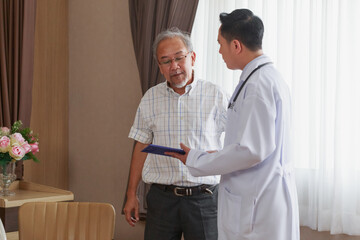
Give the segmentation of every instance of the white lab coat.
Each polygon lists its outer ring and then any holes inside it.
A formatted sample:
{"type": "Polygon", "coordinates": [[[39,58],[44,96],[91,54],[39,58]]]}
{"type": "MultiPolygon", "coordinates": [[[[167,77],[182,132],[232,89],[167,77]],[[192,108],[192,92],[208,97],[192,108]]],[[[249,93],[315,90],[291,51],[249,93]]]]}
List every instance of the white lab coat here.
{"type": "Polygon", "coordinates": [[[0,218],[0,240],[7,240],[7,238],[5,230],[2,222],[0,218]]]}
{"type": "MultiPolygon", "coordinates": [[[[192,175],[197,176],[222,174],[219,189],[218,214],[218,222],[219,240],[300,240],[299,227],[298,204],[295,182],[289,153],[290,141],[290,96],[288,87],[272,64],[263,67],[255,72],[249,79],[236,101],[233,109],[228,109],[228,113],[224,149],[216,153],[208,153],[192,149],[188,154],[187,165],[192,175]]],[[[263,54],[246,65],[242,73],[239,84],[234,93],[238,90],[244,79],[259,65],[271,60],[263,54]]]]}

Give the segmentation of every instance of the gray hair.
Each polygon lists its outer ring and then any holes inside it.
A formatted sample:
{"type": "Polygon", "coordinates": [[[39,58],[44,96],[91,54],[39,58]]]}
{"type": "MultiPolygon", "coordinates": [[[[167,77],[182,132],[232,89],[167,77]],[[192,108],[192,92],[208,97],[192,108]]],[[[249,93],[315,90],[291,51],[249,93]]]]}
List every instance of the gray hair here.
{"type": "Polygon", "coordinates": [[[158,46],[160,42],[167,39],[178,38],[183,41],[188,51],[191,52],[193,51],[193,46],[189,34],[180,30],[176,27],[172,27],[172,28],[166,30],[158,34],[153,44],[153,55],[156,60],[157,61],[158,61],[157,56],[157,52],[158,46]]]}

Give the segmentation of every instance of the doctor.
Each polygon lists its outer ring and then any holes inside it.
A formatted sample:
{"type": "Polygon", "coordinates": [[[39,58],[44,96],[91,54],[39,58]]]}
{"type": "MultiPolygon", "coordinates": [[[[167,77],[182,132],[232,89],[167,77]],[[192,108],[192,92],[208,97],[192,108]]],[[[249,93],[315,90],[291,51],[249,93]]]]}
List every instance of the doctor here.
{"type": "Polygon", "coordinates": [[[221,175],[219,190],[218,213],[218,222],[219,240],[299,240],[299,224],[297,195],[289,151],[290,145],[290,96],[288,87],[268,57],[263,54],[262,47],[262,41],[264,29],[262,21],[248,9],[238,9],[229,14],[220,14],[221,25],[219,30],[218,39],[220,46],[219,51],[229,69],[241,69],[242,73],[239,82],[229,103],[224,149],[213,153],[190,149],[186,145],[180,144],[187,154],[183,155],[172,153],[168,154],[181,160],[194,176],[221,175]]]}

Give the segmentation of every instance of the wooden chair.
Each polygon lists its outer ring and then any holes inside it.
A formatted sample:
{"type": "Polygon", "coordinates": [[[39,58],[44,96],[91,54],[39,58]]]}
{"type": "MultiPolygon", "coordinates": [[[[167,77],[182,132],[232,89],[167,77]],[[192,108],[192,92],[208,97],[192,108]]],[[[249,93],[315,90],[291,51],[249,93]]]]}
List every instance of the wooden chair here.
{"type": "Polygon", "coordinates": [[[115,222],[115,212],[114,208],[111,204],[103,203],[79,202],[30,202],[22,205],[19,209],[19,240],[109,240],[113,239],[115,222]]]}

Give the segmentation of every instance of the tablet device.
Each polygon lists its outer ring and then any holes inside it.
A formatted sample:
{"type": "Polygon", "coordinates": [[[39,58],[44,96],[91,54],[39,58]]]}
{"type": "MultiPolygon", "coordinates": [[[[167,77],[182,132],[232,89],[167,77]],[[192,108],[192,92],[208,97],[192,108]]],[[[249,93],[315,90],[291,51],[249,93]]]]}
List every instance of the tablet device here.
{"type": "Polygon", "coordinates": [[[145,148],[141,151],[144,152],[155,154],[167,156],[169,156],[170,155],[166,155],[165,152],[175,152],[184,155],[185,153],[185,151],[181,149],[173,148],[162,146],[150,144],[145,148]]]}

